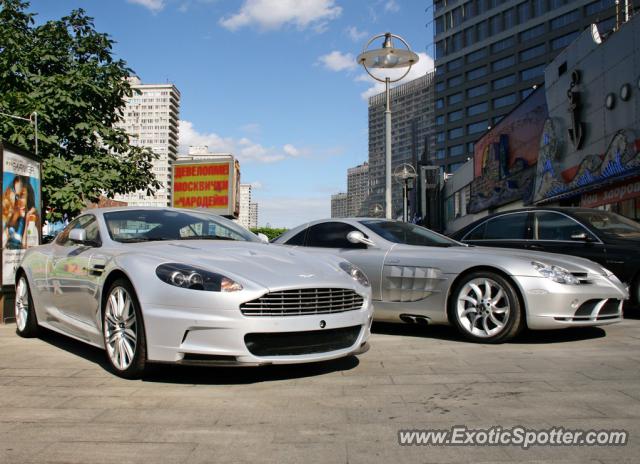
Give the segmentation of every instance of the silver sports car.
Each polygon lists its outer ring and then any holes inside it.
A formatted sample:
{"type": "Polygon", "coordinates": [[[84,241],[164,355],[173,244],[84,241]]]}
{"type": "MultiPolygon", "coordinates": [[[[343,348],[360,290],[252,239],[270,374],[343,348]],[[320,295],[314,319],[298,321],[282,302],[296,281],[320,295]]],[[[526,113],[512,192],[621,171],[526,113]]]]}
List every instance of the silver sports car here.
{"type": "Polygon", "coordinates": [[[357,267],[333,255],[316,255],[263,243],[258,237],[229,220],[202,212],[164,208],[117,208],[92,210],[73,220],[53,243],[29,249],[16,274],[16,297],[15,310],[18,335],[34,337],[42,326],[105,349],[109,363],[118,375],[130,378],[140,376],[147,361],[201,364],[247,365],[312,362],[356,354],[366,350],[372,319],[371,290],[367,278],[357,267]]]}
{"type": "Polygon", "coordinates": [[[608,270],[589,260],[561,255],[500,248],[469,247],[417,225],[381,219],[330,219],[302,225],[282,235],[274,242],[320,253],[332,252],[362,269],[372,284],[375,320],[432,324],[452,324],[464,335],[473,341],[500,342],[513,337],[525,327],[532,329],[548,329],[575,326],[588,326],[610,324],[621,320],[623,300],[628,298],[628,292],[621,282],[608,270]]]}

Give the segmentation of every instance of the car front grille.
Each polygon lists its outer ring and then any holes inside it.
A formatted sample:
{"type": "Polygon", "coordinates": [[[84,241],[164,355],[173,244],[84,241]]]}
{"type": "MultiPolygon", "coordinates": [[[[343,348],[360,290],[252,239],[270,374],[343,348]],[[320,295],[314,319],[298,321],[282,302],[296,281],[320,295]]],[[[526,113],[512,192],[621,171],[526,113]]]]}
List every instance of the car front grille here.
{"type": "Polygon", "coordinates": [[[622,315],[622,311],[623,301],[618,299],[590,299],[581,304],[572,317],[560,318],[555,318],[556,320],[563,321],[571,321],[575,322],[586,321],[603,321],[620,318],[622,315]]]}
{"type": "Polygon", "coordinates": [[[257,299],[241,304],[240,308],[243,315],[248,316],[293,316],[336,313],[361,309],[364,302],[364,298],[354,291],[349,289],[335,288],[311,288],[309,289],[295,289],[268,293],[257,299]]]}
{"type": "Polygon", "coordinates": [[[356,326],[332,329],[298,332],[260,333],[247,333],[244,338],[247,349],[256,356],[290,356],[329,352],[349,348],[355,344],[361,331],[362,326],[356,326]]]}

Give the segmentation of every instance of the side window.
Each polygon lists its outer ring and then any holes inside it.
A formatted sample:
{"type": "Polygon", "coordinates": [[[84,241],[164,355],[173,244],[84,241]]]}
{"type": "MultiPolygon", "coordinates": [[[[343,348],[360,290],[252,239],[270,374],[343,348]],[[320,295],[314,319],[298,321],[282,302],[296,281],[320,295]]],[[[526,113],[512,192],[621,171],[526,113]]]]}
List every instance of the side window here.
{"type": "Polygon", "coordinates": [[[306,234],[308,230],[306,228],[285,242],[287,245],[304,246],[306,234]]]}
{"type": "Polygon", "coordinates": [[[574,220],[562,214],[551,212],[535,212],[536,222],[536,232],[535,237],[540,240],[572,241],[571,235],[584,234],[591,239],[598,240],[588,230],[574,220]]]}
{"type": "Polygon", "coordinates": [[[464,236],[463,240],[481,240],[484,238],[484,234],[486,226],[486,222],[484,222],[476,227],[469,233],[465,236],[464,236]]]}
{"type": "Polygon", "coordinates": [[[93,215],[84,215],[74,220],[60,233],[55,242],[57,244],[63,246],[71,246],[74,244],[69,239],[69,234],[72,229],[85,229],[86,231],[87,240],[100,244],[101,240],[97,221],[93,215]]]}
{"type": "Polygon", "coordinates": [[[527,238],[527,223],[528,213],[520,213],[506,214],[487,221],[485,228],[484,239],[489,240],[523,240],[527,238]]]}
{"type": "Polygon", "coordinates": [[[335,248],[365,249],[366,245],[360,243],[354,244],[347,240],[347,236],[349,232],[359,230],[348,224],[340,222],[328,222],[312,226],[308,230],[308,234],[306,242],[306,246],[312,247],[335,248]]]}

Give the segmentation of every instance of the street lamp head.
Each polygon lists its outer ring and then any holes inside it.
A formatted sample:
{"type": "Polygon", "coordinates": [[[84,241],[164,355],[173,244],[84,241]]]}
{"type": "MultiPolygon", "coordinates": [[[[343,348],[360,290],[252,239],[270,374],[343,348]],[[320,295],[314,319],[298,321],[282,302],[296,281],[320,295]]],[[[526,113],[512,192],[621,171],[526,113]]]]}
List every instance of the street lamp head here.
{"type": "Polygon", "coordinates": [[[370,73],[369,69],[390,69],[407,68],[406,72],[399,78],[390,80],[392,83],[400,80],[406,76],[411,68],[419,59],[418,55],[411,50],[407,42],[399,36],[387,32],[373,37],[365,46],[362,53],[357,58],[357,62],[363,66],[369,75],[379,81],[386,81],[370,73]],[[382,47],[378,49],[369,50],[369,47],[373,41],[384,36],[384,41],[382,47]],[[404,44],[405,48],[395,48],[393,42],[394,38],[398,40],[404,44]]]}

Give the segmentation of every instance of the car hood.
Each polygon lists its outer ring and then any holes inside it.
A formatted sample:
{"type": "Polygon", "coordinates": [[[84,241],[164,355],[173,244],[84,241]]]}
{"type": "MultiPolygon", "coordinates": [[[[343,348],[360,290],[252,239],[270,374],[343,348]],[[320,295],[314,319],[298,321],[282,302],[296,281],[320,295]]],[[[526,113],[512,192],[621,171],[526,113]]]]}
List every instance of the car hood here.
{"type": "MultiPolygon", "coordinates": [[[[421,258],[428,256],[432,259],[461,264],[465,268],[475,265],[494,265],[502,268],[507,272],[513,275],[538,275],[531,265],[531,261],[539,261],[549,265],[561,266],[571,272],[584,272],[603,275],[602,267],[598,264],[583,258],[553,253],[540,252],[518,249],[487,247],[460,246],[448,247],[419,247],[400,244],[393,247],[393,254],[399,254],[409,257],[416,254],[416,249],[421,249],[425,253],[421,258]]],[[[458,272],[458,269],[445,270],[449,266],[445,266],[443,272],[458,272]]]]}
{"type": "Polygon", "coordinates": [[[220,273],[236,280],[249,280],[272,291],[283,288],[298,287],[302,288],[334,286],[344,288],[356,288],[355,282],[338,265],[343,259],[330,255],[313,255],[294,249],[254,242],[194,240],[192,241],[172,241],[135,244],[137,252],[154,255],[162,261],[191,265],[214,272],[220,273]]]}

